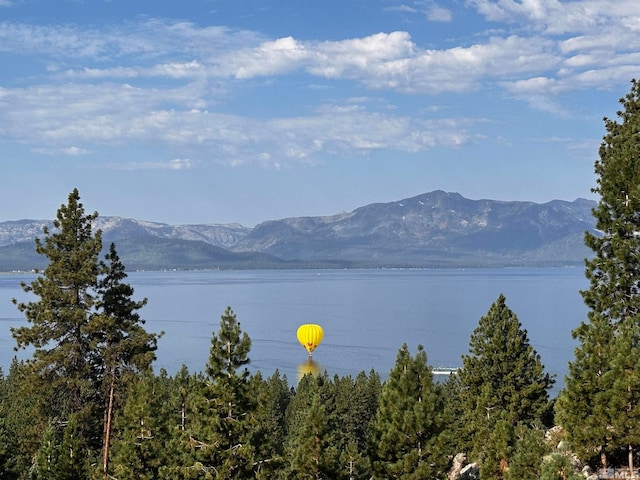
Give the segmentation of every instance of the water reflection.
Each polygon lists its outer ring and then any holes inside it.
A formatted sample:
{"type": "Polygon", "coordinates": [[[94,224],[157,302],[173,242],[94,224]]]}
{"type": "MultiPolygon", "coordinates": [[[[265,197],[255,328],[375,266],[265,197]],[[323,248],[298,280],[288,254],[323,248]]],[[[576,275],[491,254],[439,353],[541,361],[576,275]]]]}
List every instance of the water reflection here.
{"type": "Polygon", "coordinates": [[[321,371],[321,365],[311,358],[309,358],[303,363],[298,365],[298,374],[297,378],[298,382],[307,374],[316,375],[321,371]]]}

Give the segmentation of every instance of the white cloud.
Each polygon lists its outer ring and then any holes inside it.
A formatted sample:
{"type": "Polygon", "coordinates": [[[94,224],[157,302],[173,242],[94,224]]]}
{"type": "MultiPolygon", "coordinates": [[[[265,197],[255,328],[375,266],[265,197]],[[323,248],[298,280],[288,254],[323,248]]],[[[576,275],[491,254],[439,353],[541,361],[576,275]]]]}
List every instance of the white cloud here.
{"type": "Polygon", "coordinates": [[[111,163],[106,167],[116,170],[125,170],[129,171],[138,170],[182,170],[191,168],[191,160],[187,159],[175,159],[167,161],[150,161],[146,162],[134,161],[128,161],[117,163],[111,163]]]}
{"type": "Polygon", "coordinates": [[[489,20],[495,22],[508,22],[531,26],[552,35],[557,35],[573,33],[587,33],[605,25],[618,25],[624,28],[628,28],[636,25],[640,14],[640,3],[635,0],[618,0],[614,2],[607,0],[577,0],[560,2],[559,0],[467,0],[467,4],[472,6],[489,20]]]}
{"type": "MultiPolygon", "coordinates": [[[[470,120],[429,120],[367,111],[362,103],[326,106],[307,116],[285,117],[260,120],[197,109],[166,109],[161,106],[168,103],[186,104],[199,94],[198,89],[170,90],[148,90],[116,85],[73,85],[61,87],[36,87],[0,90],[0,123],[3,127],[2,135],[21,142],[34,144],[50,153],[82,154],[86,149],[64,147],[71,142],[81,142],[94,153],[128,143],[153,143],[198,159],[238,165],[252,163],[272,166],[289,162],[315,163],[328,155],[353,153],[367,154],[373,150],[416,152],[440,145],[457,146],[473,140],[473,134],[468,132],[470,120]]],[[[124,169],[160,168],[183,169],[192,167],[192,160],[176,159],[169,162],[130,162],[117,165],[124,169]]]]}
{"type": "Polygon", "coordinates": [[[426,12],[427,20],[434,22],[452,22],[453,16],[451,10],[434,3],[427,6],[426,12]]]}
{"type": "Polygon", "coordinates": [[[189,159],[174,159],[169,162],[169,168],[173,170],[177,170],[190,169],[191,167],[191,160],[189,159]]]}
{"type": "Polygon", "coordinates": [[[56,156],[80,156],[90,154],[90,150],[83,148],[75,146],[69,146],[71,147],[55,148],[34,148],[33,151],[40,154],[56,156]]]}
{"type": "Polygon", "coordinates": [[[256,33],[217,26],[200,28],[189,22],[169,22],[157,19],[148,19],[141,22],[133,22],[101,29],[95,29],[73,25],[33,25],[6,21],[0,23],[0,51],[11,52],[22,55],[28,54],[47,55],[53,58],[86,59],[93,61],[115,60],[133,56],[139,62],[170,56],[174,58],[215,55],[258,43],[265,40],[256,33]]]}
{"type": "Polygon", "coordinates": [[[394,11],[412,13],[417,13],[418,11],[417,9],[408,5],[404,4],[400,5],[394,6],[384,8],[384,11],[394,11]]]}
{"type": "Polygon", "coordinates": [[[308,55],[304,46],[291,37],[286,37],[274,41],[264,42],[256,48],[235,52],[220,62],[221,67],[230,69],[236,78],[244,79],[256,76],[274,75],[278,75],[289,72],[296,68],[308,55]]]}
{"type": "MultiPolygon", "coordinates": [[[[612,5],[608,2],[593,0],[567,2],[534,0],[469,0],[469,4],[492,21],[517,22],[538,27],[535,35],[495,35],[477,43],[444,49],[424,49],[415,43],[408,32],[379,33],[360,38],[321,42],[301,41],[289,36],[269,41],[254,33],[221,27],[200,27],[188,22],[170,22],[154,19],[112,27],[102,31],[68,25],[35,26],[8,22],[0,23],[0,50],[22,55],[36,54],[50,58],[48,68],[52,75],[77,81],[168,79],[201,82],[222,91],[222,83],[231,79],[246,80],[258,77],[277,77],[301,72],[326,79],[350,79],[373,89],[388,89],[411,93],[469,92],[495,80],[505,85],[512,81],[526,81],[528,76],[566,79],[590,70],[596,71],[625,55],[628,63],[620,64],[619,75],[605,74],[609,79],[626,74],[627,66],[640,66],[632,56],[640,50],[640,1],[622,0],[612,5]],[[571,35],[553,36],[571,31],[571,35]]],[[[436,2],[420,2],[421,7],[441,14],[440,21],[449,18],[436,2]]]]}
{"type": "Polygon", "coordinates": [[[63,72],[61,76],[73,79],[116,79],[161,77],[179,79],[184,78],[188,79],[205,76],[203,65],[196,61],[187,62],[164,63],[147,67],[124,67],[120,66],[116,67],[103,69],[86,67],[79,70],[75,70],[71,69],[63,72]]]}

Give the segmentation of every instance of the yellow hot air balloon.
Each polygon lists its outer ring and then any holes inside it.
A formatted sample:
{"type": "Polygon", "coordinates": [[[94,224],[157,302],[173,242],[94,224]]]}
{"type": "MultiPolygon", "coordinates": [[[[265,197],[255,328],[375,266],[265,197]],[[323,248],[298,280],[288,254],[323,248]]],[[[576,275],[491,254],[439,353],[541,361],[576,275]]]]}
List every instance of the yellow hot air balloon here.
{"type": "Polygon", "coordinates": [[[302,324],[297,331],[297,337],[302,346],[306,349],[310,357],[312,357],[312,353],[322,341],[324,333],[322,327],[316,324],[302,324]]]}

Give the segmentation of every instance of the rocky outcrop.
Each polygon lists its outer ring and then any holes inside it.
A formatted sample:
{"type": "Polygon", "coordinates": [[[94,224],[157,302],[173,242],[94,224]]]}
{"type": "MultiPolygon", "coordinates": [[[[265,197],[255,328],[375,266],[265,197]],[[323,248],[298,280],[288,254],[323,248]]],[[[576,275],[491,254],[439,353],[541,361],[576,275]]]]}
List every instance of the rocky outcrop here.
{"type": "Polygon", "coordinates": [[[594,472],[592,468],[588,466],[585,466],[582,470],[582,474],[585,478],[587,480],[599,480],[598,473],[594,472]]]}
{"type": "Polygon", "coordinates": [[[479,465],[473,462],[469,464],[466,453],[458,453],[454,458],[452,467],[448,475],[448,480],[479,480],[479,465]]]}

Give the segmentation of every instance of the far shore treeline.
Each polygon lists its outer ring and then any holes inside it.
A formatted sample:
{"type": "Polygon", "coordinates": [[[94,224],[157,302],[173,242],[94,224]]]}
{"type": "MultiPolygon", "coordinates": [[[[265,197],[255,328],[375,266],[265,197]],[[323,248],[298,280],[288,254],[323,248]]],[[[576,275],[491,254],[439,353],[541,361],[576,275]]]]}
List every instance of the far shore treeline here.
{"type": "Polygon", "coordinates": [[[623,469],[628,476],[636,476],[640,443],[640,182],[640,83],[634,80],[616,120],[605,119],[606,130],[595,166],[599,201],[593,212],[598,233],[586,232],[584,243],[594,255],[584,261],[589,288],[582,293],[589,315],[572,333],[578,344],[563,387],[555,399],[548,394],[556,379],[547,373],[520,322],[502,293],[488,309],[471,335],[461,368],[442,382],[436,382],[423,346],[411,353],[406,345],[399,346],[395,363],[384,382],[374,370],[344,377],[308,373],[294,386],[277,371],[249,373],[251,342],[231,306],[221,313],[219,327],[212,333],[209,359],[202,371],[190,372],[185,365],[173,376],[152,369],[161,332],[146,332],[143,315],[146,299],[136,300],[115,244],[103,245],[102,231],[92,229],[98,213],[87,214],[75,188],[34,247],[45,265],[32,282],[21,284],[36,300],[13,303],[26,318],[27,325],[10,329],[17,348],[33,351],[31,358],[4,366],[0,373],[0,479],[415,479],[597,479],[596,469],[623,469]]]}

